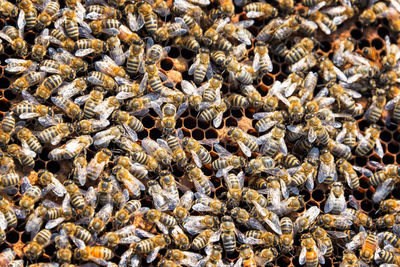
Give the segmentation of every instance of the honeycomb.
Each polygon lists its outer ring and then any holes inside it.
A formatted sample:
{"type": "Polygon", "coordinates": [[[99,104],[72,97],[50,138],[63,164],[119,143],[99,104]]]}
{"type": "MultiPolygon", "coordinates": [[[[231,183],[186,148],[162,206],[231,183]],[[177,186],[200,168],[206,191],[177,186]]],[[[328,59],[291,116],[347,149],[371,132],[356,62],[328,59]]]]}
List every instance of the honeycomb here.
{"type": "MultiPolygon", "coordinates": [[[[212,123],[198,120],[198,112],[190,107],[177,120],[176,128],[181,128],[184,134],[197,140],[216,139],[231,153],[240,153],[240,149],[226,137],[227,128],[234,126],[246,130],[248,134],[258,137],[259,133],[254,128],[256,121],[252,116],[259,111],[252,108],[245,109],[230,109],[223,114],[223,120],[220,127],[215,128],[212,123]]],[[[356,17],[343,23],[335,32],[328,36],[319,31],[315,39],[320,40],[315,53],[332,58],[333,53],[342,40],[352,37],[356,42],[356,52],[360,53],[365,46],[375,49],[378,55],[377,62],[385,55],[385,36],[390,35],[393,40],[397,40],[397,35],[390,30],[388,19],[379,19],[373,26],[363,27],[356,17]]],[[[366,157],[352,156],[349,162],[353,164],[375,170],[368,162],[375,161],[385,164],[400,164],[399,148],[400,144],[400,135],[397,124],[388,124],[381,118],[377,124],[382,127],[380,137],[384,150],[384,157],[380,158],[374,152],[366,157]]],[[[162,59],[159,66],[164,73],[171,79],[178,82],[175,89],[181,89],[179,81],[192,79],[187,70],[192,63],[195,53],[187,49],[169,43],[171,48],[167,56],[162,59]]],[[[347,186],[345,190],[346,200],[349,195],[353,195],[364,212],[374,219],[381,215],[377,212],[380,207],[372,202],[372,196],[375,190],[369,183],[366,176],[360,175],[360,190],[350,190],[347,186]]],[[[5,72],[5,64],[1,65],[0,82],[1,86],[0,95],[0,120],[12,105],[22,100],[21,96],[13,92],[10,87],[17,76],[5,72]]],[[[288,66],[282,59],[274,56],[272,60],[274,70],[261,76],[255,88],[265,97],[274,81],[283,81],[290,73],[288,66]]],[[[31,234],[24,232],[25,222],[20,220],[17,227],[8,231],[6,241],[0,245],[0,251],[10,248],[17,253],[17,259],[24,258],[23,248],[31,239],[31,234]]],[[[46,169],[55,174],[60,181],[67,179],[72,167],[71,161],[50,161],[47,156],[51,148],[45,147],[36,160],[34,170],[46,169]]],[[[322,211],[330,191],[328,185],[318,184],[314,190],[310,191],[304,189],[299,192],[304,196],[305,204],[305,210],[317,205],[322,211]]],[[[158,115],[151,109],[148,114],[140,118],[145,127],[144,131],[138,133],[139,140],[149,137],[154,140],[162,137],[158,115]]],[[[288,255],[279,255],[274,262],[274,266],[299,266],[300,241],[296,238],[295,243],[296,250],[292,257],[288,255]]],[[[202,170],[211,180],[215,187],[214,197],[223,198],[223,193],[227,191],[221,179],[216,178],[214,170],[209,166],[203,166],[202,170]]],[[[337,266],[341,263],[342,248],[334,246],[334,257],[326,257],[324,266],[337,266]]],[[[45,252],[36,262],[55,262],[55,247],[53,243],[45,248],[45,252]]],[[[185,183],[185,172],[174,164],[171,171],[178,181],[185,183]]],[[[125,245],[118,245],[112,262],[118,263],[123,252],[129,248],[125,245]]],[[[6,45],[4,53],[0,54],[0,61],[4,62],[8,58],[16,57],[12,49],[6,45]]],[[[25,33],[25,39],[29,45],[33,45],[38,32],[31,30],[25,33]]],[[[238,92],[237,88],[224,81],[221,90],[223,94],[238,92]]],[[[256,20],[255,24],[248,29],[255,34],[266,24],[266,20],[256,20]]],[[[360,116],[356,121],[362,133],[370,125],[360,116]]],[[[240,255],[237,251],[231,255],[224,254],[224,260],[234,263],[240,255]]],[[[9,195],[2,192],[2,196],[17,204],[21,194],[9,195]]],[[[15,25],[15,20],[10,18],[0,20],[0,29],[7,25],[15,25]]],[[[245,13],[241,7],[237,7],[235,16],[238,20],[245,18],[245,13]]],[[[17,172],[22,175],[30,175],[32,170],[26,167],[21,167],[17,172]]],[[[400,195],[397,184],[395,189],[388,198],[400,199],[400,195]]],[[[205,146],[210,152],[213,160],[218,159],[218,153],[214,151],[212,147],[205,146]]],[[[247,51],[249,57],[254,55],[254,41],[247,51]]],[[[88,158],[93,157],[95,153],[92,147],[88,150],[88,158]]],[[[290,215],[291,219],[295,219],[304,209],[290,215]]],[[[92,56],[89,60],[89,65],[100,59],[92,56]]],[[[141,202],[145,203],[151,203],[147,195],[141,202]]],[[[216,7],[220,4],[215,0],[210,7],[216,7]]],[[[364,98],[364,107],[368,104],[369,99],[364,98]]],[[[296,3],[296,9],[301,8],[302,3],[296,3]]],[[[108,224],[106,231],[111,230],[112,226],[108,224]]],[[[166,22],[170,21],[172,17],[167,17],[166,22]]]]}

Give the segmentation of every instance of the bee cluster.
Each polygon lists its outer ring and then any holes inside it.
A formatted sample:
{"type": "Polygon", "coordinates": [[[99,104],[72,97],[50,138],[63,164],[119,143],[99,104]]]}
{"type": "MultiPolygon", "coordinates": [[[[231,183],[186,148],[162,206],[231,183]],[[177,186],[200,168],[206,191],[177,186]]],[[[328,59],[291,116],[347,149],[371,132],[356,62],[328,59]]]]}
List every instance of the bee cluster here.
{"type": "Polygon", "coordinates": [[[319,266],[400,266],[400,198],[397,192],[400,169],[394,156],[399,150],[397,124],[400,119],[400,49],[396,42],[400,31],[400,1],[363,1],[279,0],[268,3],[243,0],[154,0],[136,1],[114,0],[68,0],[61,2],[50,0],[19,0],[15,3],[0,0],[0,42],[3,82],[12,82],[1,94],[12,102],[1,101],[2,121],[0,127],[0,266],[261,266],[272,265],[319,266]]]}

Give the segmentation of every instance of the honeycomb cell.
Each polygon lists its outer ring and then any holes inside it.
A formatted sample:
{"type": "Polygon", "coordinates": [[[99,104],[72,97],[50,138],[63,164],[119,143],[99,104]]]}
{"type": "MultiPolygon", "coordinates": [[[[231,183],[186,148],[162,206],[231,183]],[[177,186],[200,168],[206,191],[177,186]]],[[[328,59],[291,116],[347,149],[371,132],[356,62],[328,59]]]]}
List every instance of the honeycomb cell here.
{"type": "Polygon", "coordinates": [[[196,120],[192,117],[188,117],[184,119],[184,123],[183,123],[185,128],[190,129],[194,129],[196,126],[196,120]]]}
{"type": "Polygon", "coordinates": [[[324,192],[321,190],[315,189],[317,190],[314,190],[312,194],[312,198],[316,201],[320,202],[321,201],[324,199],[324,192]]]}
{"type": "Polygon", "coordinates": [[[394,157],[395,156],[389,155],[388,154],[386,155],[382,158],[382,162],[385,164],[393,164],[395,160],[394,157]]]}
{"type": "Polygon", "coordinates": [[[169,57],[174,58],[178,58],[180,55],[180,50],[176,47],[172,46],[168,54],[169,57]]]}
{"type": "Polygon", "coordinates": [[[172,60],[168,58],[167,58],[161,61],[161,68],[166,71],[168,71],[172,69],[174,65],[172,60]]]}
{"type": "Polygon", "coordinates": [[[370,42],[368,40],[364,39],[363,39],[358,43],[358,47],[361,51],[364,47],[370,47],[370,42]]]}
{"type": "Polygon", "coordinates": [[[0,82],[1,86],[0,89],[7,89],[10,85],[10,81],[6,78],[2,77],[4,78],[0,78],[0,82]]]}
{"type": "Polygon", "coordinates": [[[352,29],[350,33],[352,38],[355,38],[353,39],[357,40],[361,39],[363,35],[361,31],[360,30],[355,28],[356,29],[352,29]]]}
{"type": "Polygon", "coordinates": [[[373,206],[372,201],[366,199],[361,202],[361,206],[362,210],[367,211],[365,212],[370,212],[373,208],[373,206]]]}
{"type": "Polygon", "coordinates": [[[266,74],[265,74],[262,79],[262,81],[265,85],[269,86],[273,84],[272,83],[274,82],[274,79],[270,76],[266,74]]]}
{"type": "Polygon", "coordinates": [[[17,231],[13,230],[11,231],[9,231],[6,237],[7,242],[12,243],[10,244],[14,244],[18,242],[19,240],[19,233],[17,231]]]}
{"type": "Polygon", "coordinates": [[[209,129],[205,131],[206,135],[206,139],[216,139],[218,137],[218,133],[213,129],[209,129]]]}
{"type": "Polygon", "coordinates": [[[203,131],[199,129],[196,129],[192,131],[192,137],[197,140],[201,140],[204,139],[204,133],[203,131]]]}
{"type": "Polygon", "coordinates": [[[227,127],[234,126],[232,127],[237,127],[238,124],[236,119],[232,118],[229,118],[225,120],[225,126],[227,127]]]}
{"type": "Polygon", "coordinates": [[[5,90],[4,92],[3,90],[3,95],[6,99],[10,101],[15,99],[16,97],[16,95],[10,90],[5,90]]]}
{"type": "Polygon", "coordinates": [[[382,131],[380,135],[381,140],[385,142],[389,142],[392,138],[392,136],[390,132],[388,131],[382,131]]]}
{"type": "Polygon", "coordinates": [[[53,173],[57,173],[60,169],[60,163],[59,163],[55,161],[51,161],[46,164],[46,168],[51,172],[53,173]]]}
{"type": "Polygon", "coordinates": [[[375,39],[373,39],[371,43],[372,46],[376,48],[375,49],[379,50],[383,48],[384,45],[381,39],[377,38],[375,39]]]}
{"type": "Polygon", "coordinates": [[[389,35],[389,30],[385,27],[379,27],[377,31],[378,35],[383,39],[387,36],[389,35]]]}

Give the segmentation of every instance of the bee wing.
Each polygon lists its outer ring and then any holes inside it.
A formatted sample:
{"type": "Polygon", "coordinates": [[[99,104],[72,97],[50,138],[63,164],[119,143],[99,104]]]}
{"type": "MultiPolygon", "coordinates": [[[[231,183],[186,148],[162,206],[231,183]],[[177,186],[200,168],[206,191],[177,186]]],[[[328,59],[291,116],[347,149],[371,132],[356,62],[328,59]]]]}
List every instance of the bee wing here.
{"type": "Polygon", "coordinates": [[[90,48],[86,49],[79,49],[75,52],[75,56],[79,57],[83,57],[88,55],[96,51],[94,50],[96,49],[90,48]]]}
{"type": "Polygon", "coordinates": [[[384,151],[380,140],[379,137],[375,140],[375,151],[377,155],[381,158],[384,156],[384,151]]]}
{"type": "Polygon", "coordinates": [[[136,32],[141,29],[144,25],[144,19],[142,15],[138,14],[133,15],[132,13],[128,13],[127,15],[128,25],[131,31],[136,32]]]}
{"type": "Polygon", "coordinates": [[[386,103],[385,108],[387,110],[392,110],[400,99],[400,94],[397,95],[397,96],[386,103]]]}
{"type": "Polygon", "coordinates": [[[219,112],[217,116],[216,117],[215,119],[214,117],[213,123],[214,127],[218,128],[221,125],[223,117],[223,112],[219,112]]]}
{"type": "Polygon", "coordinates": [[[331,30],[326,25],[320,21],[316,21],[316,22],[320,28],[326,35],[330,35],[331,34],[331,30]]]}
{"type": "Polygon", "coordinates": [[[283,138],[282,137],[279,141],[279,147],[282,154],[286,156],[288,152],[288,150],[285,142],[283,138]]]}
{"type": "Polygon", "coordinates": [[[365,168],[358,166],[353,166],[353,168],[354,170],[359,172],[366,176],[367,177],[371,177],[373,174],[373,172],[369,170],[366,168],[365,168]]]}
{"type": "Polygon", "coordinates": [[[8,224],[6,219],[3,213],[1,211],[0,214],[0,229],[5,230],[7,228],[7,224],[8,224]]]}
{"type": "Polygon", "coordinates": [[[347,132],[347,129],[345,128],[343,128],[343,130],[339,132],[339,133],[336,138],[336,141],[340,143],[343,143],[345,137],[347,132]]]}
{"type": "Polygon", "coordinates": [[[246,15],[249,18],[257,18],[265,15],[265,13],[263,12],[253,11],[249,11],[251,12],[247,12],[246,15]]]}
{"type": "Polygon", "coordinates": [[[59,197],[61,197],[65,195],[67,191],[66,190],[63,184],[57,179],[53,177],[52,180],[53,187],[52,190],[55,195],[59,197]]]}
{"type": "Polygon", "coordinates": [[[329,196],[326,203],[324,207],[324,212],[327,213],[328,213],[333,209],[335,200],[336,198],[332,192],[330,192],[329,196]]]}
{"type": "Polygon", "coordinates": [[[46,223],[45,228],[46,229],[52,229],[56,227],[66,219],[64,217],[60,217],[53,220],[50,220],[46,223]]]}
{"type": "Polygon", "coordinates": [[[392,178],[385,180],[383,183],[378,186],[372,198],[374,202],[374,203],[378,203],[387,197],[388,194],[394,189],[395,181],[393,178],[392,178]]]}
{"type": "Polygon", "coordinates": [[[251,157],[251,153],[252,153],[250,149],[250,148],[247,147],[243,142],[239,141],[237,141],[238,144],[243,153],[248,157],[251,157]]]}
{"type": "Polygon", "coordinates": [[[193,75],[200,62],[200,57],[197,57],[197,58],[194,62],[190,67],[188,71],[189,76],[190,75],[193,75]]]}
{"type": "Polygon", "coordinates": [[[313,191],[314,185],[314,178],[312,173],[309,173],[307,177],[306,184],[306,188],[311,191],[312,189],[313,191]]]}
{"type": "Polygon", "coordinates": [[[253,60],[252,66],[254,71],[255,71],[255,72],[259,70],[260,66],[260,55],[259,53],[255,53],[253,60]]]}
{"type": "Polygon", "coordinates": [[[12,43],[12,40],[8,35],[1,31],[0,34],[0,38],[4,39],[5,40],[10,43],[12,43]]]}
{"type": "Polygon", "coordinates": [[[146,259],[146,262],[149,263],[153,262],[157,256],[160,249],[160,247],[156,247],[148,256],[146,259]]]}

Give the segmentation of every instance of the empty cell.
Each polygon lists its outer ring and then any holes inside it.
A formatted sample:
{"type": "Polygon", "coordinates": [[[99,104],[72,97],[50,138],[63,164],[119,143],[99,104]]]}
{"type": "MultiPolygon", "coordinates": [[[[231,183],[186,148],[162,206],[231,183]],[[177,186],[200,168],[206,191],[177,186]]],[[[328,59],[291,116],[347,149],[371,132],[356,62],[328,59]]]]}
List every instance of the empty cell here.
{"type": "Polygon", "coordinates": [[[169,57],[174,58],[180,57],[178,56],[180,55],[179,48],[175,47],[171,47],[169,52],[168,55],[169,57]]]}
{"type": "Polygon", "coordinates": [[[366,47],[370,47],[370,42],[367,40],[364,39],[362,40],[358,43],[358,47],[361,51],[362,49],[362,48],[366,47]]]}
{"type": "Polygon", "coordinates": [[[204,139],[204,131],[199,129],[195,129],[194,131],[193,129],[192,136],[193,138],[197,140],[201,140],[204,139]]]}
{"type": "Polygon", "coordinates": [[[241,118],[243,116],[243,112],[240,110],[231,110],[231,115],[236,118],[241,118]]]}
{"type": "Polygon", "coordinates": [[[192,51],[185,48],[184,47],[181,51],[182,58],[183,56],[186,59],[192,59],[194,57],[195,53],[192,51]]]}
{"type": "Polygon", "coordinates": [[[328,52],[331,50],[331,46],[329,42],[325,41],[323,41],[319,43],[319,47],[322,51],[327,53],[328,52]]]}
{"type": "Polygon", "coordinates": [[[149,116],[146,116],[142,118],[141,121],[144,127],[147,128],[151,128],[155,125],[155,121],[153,117],[149,116]]]}
{"type": "Polygon", "coordinates": [[[172,69],[173,67],[173,61],[171,59],[167,58],[161,61],[161,68],[166,71],[168,71],[172,69]]]}
{"type": "Polygon", "coordinates": [[[390,132],[386,131],[382,131],[380,134],[380,136],[381,140],[385,142],[389,142],[392,138],[392,136],[390,132]]]}
{"type": "Polygon", "coordinates": [[[145,130],[137,133],[139,141],[140,140],[141,140],[147,137],[148,135],[148,130],[145,130]]]}
{"type": "Polygon", "coordinates": [[[393,164],[394,162],[394,157],[391,155],[385,155],[382,159],[383,163],[386,164],[393,164]]]}
{"type": "Polygon", "coordinates": [[[321,190],[314,190],[312,194],[312,198],[317,201],[322,201],[324,198],[324,192],[321,190]]]}
{"type": "Polygon", "coordinates": [[[367,178],[363,177],[365,178],[360,178],[359,180],[360,186],[361,188],[368,189],[370,185],[369,186],[368,178],[367,178]]]}
{"type": "Polygon", "coordinates": [[[213,128],[213,126],[211,126],[211,122],[204,121],[200,120],[197,120],[197,124],[199,128],[204,129],[208,129],[209,127],[213,128]]]}
{"type": "Polygon", "coordinates": [[[4,90],[3,92],[3,96],[8,100],[14,100],[16,98],[16,94],[15,94],[10,90],[4,90]]]}
{"type": "Polygon", "coordinates": [[[377,31],[378,35],[383,39],[387,36],[389,35],[389,30],[385,27],[379,27],[377,31]]]}
{"type": "Polygon", "coordinates": [[[262,82],[266,85],[268,86],[273,84],[274,80],[272,77],[266,74],[265,74],[262,79],[262,82]]]}
{"type": "Polygon", "coordinates": [[[237,127],[238,123],[237,125],[237,120],[233,118],[227,118],[225,121],[225,126],[227,127],[234,126],[232,127],[237,127]]]}
{"type": "Polygon", "coordinates": [[[17,231],[13,230],[7,233],[6,238],[7,242],[11,243],[12,244],[17,243],[19,240],[19,233],[17,231]]]}
{"type": "Polygon", "coordinates": [[[353,38],[357,40],[361,39],[362,35],[362,32],[358,29],[352,29],[350,33],[353,38]]]}
{"type": "Polygon", "coordinates": [[[150,138],[154,140],[158,139],[156,138],[161,138],[162,136],[162,131],[161,131],[158,129],[154,128],[150,130],[150,138]]]}
{"type": "Polygon", "coordinates": [[[218,133],[213,129],[208,129],[206,132],[206,139],[207,139],[216,138],[214,139],[218,138],[218,133]]]}
{"type": "Polygon", "coordinates": [[[358,200],[362,200],[364,198],[364,194],[357,190],[354,190],[352,193],[354,197],[358,200]]]}
{"type": "Polygon", "coordinates": [[[192,129],[196,127],[196,120],[192,117],[188,117],[184,119],[184,127],[188,129],[192,129]]]}
{"type": "Polygon", "coordinates": [[[361,206],[362,210],[368,212],[372,210],[373,209],[373,205],[371,201],[366,199],[367,200],[364,200],[361,202],[361,206]]]}
{"type": "Polygon", "coordinates": [[[2,77],[4,78],[0,78],[0,82],[1,86],[0,89],[7,89],[10,85],[10,81],[6,78],[2,77]]]}
{"type": "Polygon", "coordinates": [[[374,47],[378,50],[382,49],[384,45],[381,39],[375,38],[377,39],[373,39],[371,43],[373,47],[374,47]]]}
{"type": "Polygon", "coordinates": [[[51,161],[46,164],[46,168],[51,172],[53,173],[57,173],[60,169],[60,163],[55,161],[51,161]]]}

